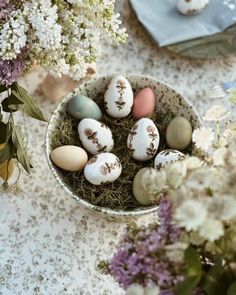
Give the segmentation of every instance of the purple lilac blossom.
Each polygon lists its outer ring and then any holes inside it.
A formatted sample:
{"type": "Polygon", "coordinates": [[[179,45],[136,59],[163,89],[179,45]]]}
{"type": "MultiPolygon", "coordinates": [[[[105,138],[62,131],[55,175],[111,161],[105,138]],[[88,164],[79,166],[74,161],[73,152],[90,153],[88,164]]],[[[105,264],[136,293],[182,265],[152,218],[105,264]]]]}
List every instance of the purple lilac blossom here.
{"type": "Polygon", "coordinates": [[[18,77],[22,74],[26,67],[26,65],[24,61],[24,54],[19,54],[18,57],[12,60],[0,60],[0,84],[4,85],[9,86],[14,82],[16,81],[18,77]]]}
{"type": "Polygon", "coordinates": [[[178,266],[169,260],[165,254],[165,245],[178,241],[179,235],[179,231],[172,225],[171,210],[171,205],[167,198],[163,198],[160,202],[158,216],[161,224],[159,225],[142,228],[136,231],[134,235],[126,234],[118,250],[110,262],[109,267],[112,275],[125,290],[132,284],[137,283],[143,286],[147,286],[158,285],[163,291],[162,295],[173,295],[173,286],[184,279],[183,276],[178,276],[177,273],[178,266]]]}
{"type": "Polygon", "coordinates": [[[15,9],[13,4],[8,0],[0,0],[0,20],[3,19],[7,18],[8,15],[15,9]]]}

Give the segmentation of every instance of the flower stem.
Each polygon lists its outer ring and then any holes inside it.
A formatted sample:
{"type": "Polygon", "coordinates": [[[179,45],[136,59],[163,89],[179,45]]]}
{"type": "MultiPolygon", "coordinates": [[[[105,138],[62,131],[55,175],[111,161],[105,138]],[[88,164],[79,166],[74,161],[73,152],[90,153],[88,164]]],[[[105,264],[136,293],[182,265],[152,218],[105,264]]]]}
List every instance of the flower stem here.
{"type": "Polygon", "coordinates": [[[219,143],[221,130],[221,126],[219,121],[217,121],[216,124],[216,128],[217,140],[218,145],[219,143]]]}

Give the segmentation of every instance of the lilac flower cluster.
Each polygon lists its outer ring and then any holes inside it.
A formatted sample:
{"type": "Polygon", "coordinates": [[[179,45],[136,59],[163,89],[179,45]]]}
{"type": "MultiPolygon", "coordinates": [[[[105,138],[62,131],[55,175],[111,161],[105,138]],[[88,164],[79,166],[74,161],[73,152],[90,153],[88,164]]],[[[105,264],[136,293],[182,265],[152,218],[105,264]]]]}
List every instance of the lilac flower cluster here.
{"type": "Polygon", "coordinates": [[[6,19],[9,14],[14,10],[14,5],[12,3],[11,4],[9,0],[0,0],[0,20],[2,19],[6,19]]]}
{"type": "Polygon", "coordinates": [[[172,243],[177,242],[180,234],[179,230],[174,227],[171,220],[171,204],[165,196],[161,201],[159,207],[158,216],[161,223],[160,225],[150,225],[149,227],[140,229],[135,229],[128,231],[122,241],[119,249],[111,260],[109,264],[110,273],[125,290],[131,285],[136,283],[145,287],[147,286],[158,285],[162,291],[161,292],[162,295],[173,295],[173,287],[179,282],[183,280],[183,276],[177,275],[178,264],[171,262],[165,254],[165,246],[172,243]]]}
{"type": "Polygon", "coordinates": [[[10,86],[22,73],[26,67],[24,60],[24,54],[20,54],[18,57],[12,60],[1,60],[0,58],[0,84],[3,85],[10,86]]]}

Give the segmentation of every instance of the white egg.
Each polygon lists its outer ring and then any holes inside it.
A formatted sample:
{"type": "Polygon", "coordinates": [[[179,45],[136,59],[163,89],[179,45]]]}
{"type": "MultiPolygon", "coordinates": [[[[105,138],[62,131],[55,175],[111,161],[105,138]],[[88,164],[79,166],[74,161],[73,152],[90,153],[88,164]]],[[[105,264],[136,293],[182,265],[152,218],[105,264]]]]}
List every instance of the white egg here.
{"type": "Polygon", "coordinates": [[[122,170],[122,166],[119,159],[114,154],[110,153],[104,153],[94,156],[89,160],[84,169],[84,175],[87,180],[91,183],[95,185],[99,185],[115,181],[120,175],[122,170]]]}
{"type": "Polygon", "coordinates": [[[87,154],[85,150],[77,146],[70,145],[67,145],[56,148],[50,154],[51,159],[54,164],[62,169],[69,171],[78,171],[83,169],[86,164],[88,160],[88,158],[87,154]]]}
{"type": "Polygon", "coordinates": [[[177,3],[177,8],[179,11],[181,13],[185,15],[194,15],[199,13],[209,4],[209,0],[178,0],[177,3]]]}
{"type": "Polygon", "coordinates": [[[184,154],[176,150],[172,149],[166,149],[157,154],[154,161],[154,168],[157,170],[161,169],[163,166],[169,163],[174,162],[180,160],[182,160],[185,156],[184,154]]]}
{"type": "Polygon", "coordinates": [[[107,112],[111,117],[118,118],[122,118],[128,116],[131,111],[131,109],[133,105],[133,93],[132,88],[128,80],[121,76],[115,76],[111,81],[105,94],[104,99],[105,108],[107,112]]]}
{"type": "Polygon", "coordinates": [[[100,153],[107,152],[111,151],[114,145],[114,142],[111,130],[103,123],[91,118],[86,118],[79,122],[78,129],[79,137],[81,141],[82,144],[87,151],[93,155],[99,154],[100,153]]]}
{"type": "Polygon", "coordinates": [[[150,159],[154,157],[157,151],[159,146],[160,138],[158,130],[153,121],[147,118],[143,118],[139,120],[138,120],[132,128],[128,136],[127,141],[127,146],[131,153],[133,158],[140,161],[145,161],[150,159]]]}

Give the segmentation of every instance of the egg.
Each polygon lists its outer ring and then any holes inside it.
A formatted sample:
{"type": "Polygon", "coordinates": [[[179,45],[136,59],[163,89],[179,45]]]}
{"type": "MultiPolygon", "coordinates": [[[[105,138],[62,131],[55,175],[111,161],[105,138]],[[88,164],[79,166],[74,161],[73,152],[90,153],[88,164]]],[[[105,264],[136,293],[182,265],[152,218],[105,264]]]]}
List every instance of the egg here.
{"type": "Polygon", "coordinates": [[[88,97],[81,95],[76,95],[69,100],[67,104],[67,111],[70,115],[76,119],[92,118],[98,120],[102,119],[102,112],[98,105],[91,99],[88,97]]]}
{"type": "Polygon", "coordinates": [[[122,171],[122,166],[117,156],[111,153],[102,153],[95,156],[94,156],[89,160],[84,169],[84,175],[87,180],[91,183],[95,185],[99,185],[115,181],[120,175],[122,171]]]}
{"type": "Polygon", "coordinates": [[[52,151],[50,155],[52,162],[57,166],[62,169],[69,171],[79,171],[83,169],[86,164],[88,160],[88,157],[86,151],[80,147],[72,145],[66,145],[57,148],[52,151]]]}
{"type": "Polygon", "coordinates": [[[121,76],[115,76],[111,81],[106,92],[105,93],[104,99],[104,103],[106,111],[111,117],[118,118],[122,118],[128,116],[131,111],[131,109],[133,105],[133,93],[132,88],[128,80],[121,76]]]}
{"type": "Polygon", "coordinates": [[[157,170],[159,170],[164,166],[169,163],[174,162],[180,160],[182,160],[185,156],[184,154],[176,150],[172,149],[166,149],[157,154],[154,161],[154,168],[157,170]]]}
{"type": "Polygon", "coordinates": [[[83,146],[87,151],[93,155],[95,155],[103,152],[107,152],[111,151],[114,145],[114,142],[112,133],[110,129],[103,123],[93,119],[84,119],[79,123],[78,128],[79,137],[83,146]]]}
{"type": "Polygon", "coordinates": [[[177,8],[179,12],[185,15],[193,15],[198,14],[209,4],[209,0],[178,0],[177,3],[177,8]]]}
{"type": "Polygon", "coordinates": [[[153,204],[152,199],[153,196],[156,192],[154,186],[153,188],[153,183],[155,183],[155,180],[158,176],[157,171],[154,169],[149,167],[145,167],[140,170],[139,171],[135,176],[133,182],[133,194],[135,198],[141,205],[145,205],[145,206],[153,204]]]}
{"type": "Polygon", "coordinates": [[[188,147],[188,146],[191,142],[192,138],[192,127],[189,121],[185,118],[181,116],[177,116],[168,124],[166,132],[166,139],[167,143],[170,148],[179,150],[183,150],[188,147]]]}
{"type": "Polygon", "coordinates": [[[128,136],[127,141],[127,146],[133,158],[140,161],[145,161],[150,159],[154,157],[157,151],[159,146],[160,138],[158,130],[154,123],[151,119],[145,118],[141,118],[143,119],[138,120],[132,128],[128,136]]]}
{"type": "Polygon", "coordinates": [[[135,96],[134,101],[132,112],[132,115],[134,119],[139,119],[143,117],[145,117],[149,115],[154,111],[155,107],[155,95],[152,89],[148,87],[143,89],[135,96]]]}

